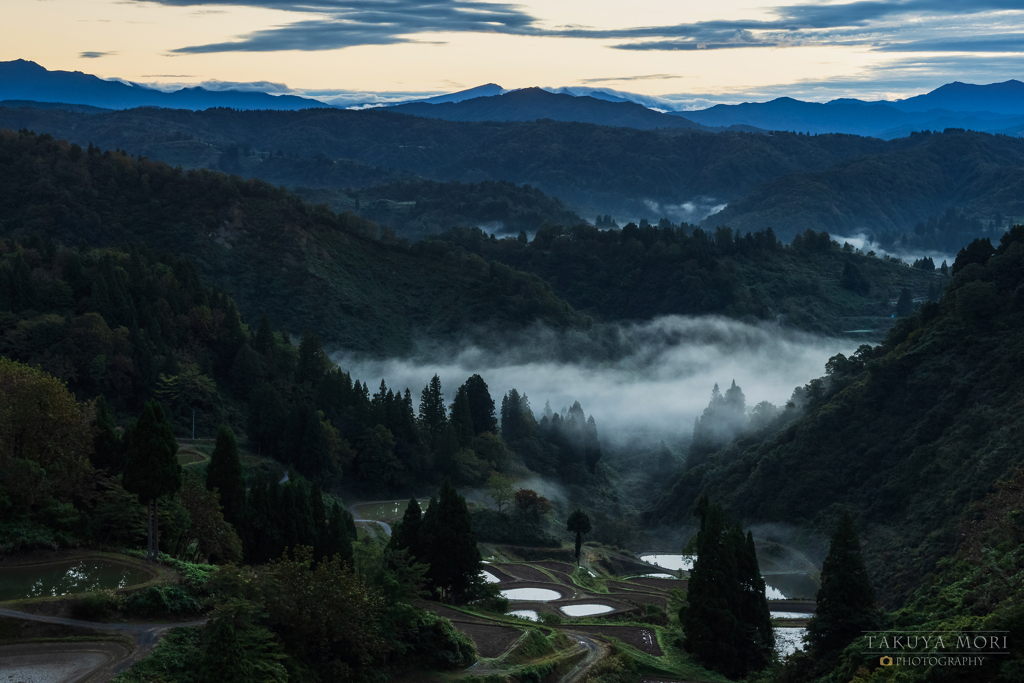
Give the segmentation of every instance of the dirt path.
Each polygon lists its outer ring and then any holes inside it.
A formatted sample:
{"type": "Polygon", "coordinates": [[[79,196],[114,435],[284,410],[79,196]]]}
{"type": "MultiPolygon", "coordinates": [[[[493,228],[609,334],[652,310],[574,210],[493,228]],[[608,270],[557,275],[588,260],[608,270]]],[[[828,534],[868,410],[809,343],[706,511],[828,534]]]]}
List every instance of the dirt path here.
{"type": "Polygon", "coordinates": [[[382,527],[388,537],[392,536],[392,528],[388,523],[378,520],[366,519],[362,519],[357,516],[356,507],[363,505],[391,502],[393,501],[362,501],[349,506],[349,511],[352,515],[355,523],[374,523],[382,527]]]}
{"type": "MultiPolygon", "coordinates": [[[[101,683],[109,680],[149,654],[166,631],[174,628],[200,626],[205,624],[206,620],[172,623],[104,623],[73,619],[32,614],[4,608],[0,608],[0,616],[18,619],[70,626],[104,632],[116,633],[128,636],[135,642],[134,650],[130,652],[122,648],[120,652],[112,647],[98,648],[104,651],[105,657],[98,659],[95,667],[84,673],[69,671],[63,681],[89,681],[89,683],[101,683]]],[[[39,646],[40,653],[44,647],[55,658],[67,658],[68,654],[80,652],[81,644],[55,642],[48,644],[26,644],[19,647],[39,646]]],[[[27,650],[18,656],[29,656],[27,650]]],[[[5,651],[0,651],[1,656],[6,660],[5,651]]]]}
{"type": "Polygon", "coordinates": [[[606,653],[606,649],[603,644],[591,638],[580,633],[569,631],[565,631],[566,635],[576,640],[588,650],[586,657],[577,664],[574,669],[567,674],[561,679],[561,683],[575,683],[581,680],[591,667],[599,661],[606,653]]]}

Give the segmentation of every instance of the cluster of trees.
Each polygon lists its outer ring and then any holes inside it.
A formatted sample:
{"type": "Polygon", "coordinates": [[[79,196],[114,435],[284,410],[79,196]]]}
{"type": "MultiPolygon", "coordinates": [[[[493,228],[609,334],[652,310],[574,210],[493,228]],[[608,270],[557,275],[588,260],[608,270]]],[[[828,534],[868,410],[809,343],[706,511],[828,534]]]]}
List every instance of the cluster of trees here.
{"type": "Polygon", "coordinates": [[[401,521],[394,525],[388,549],[394,553],[406,555],[412,562],[426,565],[427,586],[436,597],[458,604],[470,599],[484,597],[487,585],[481,575],[483,567],[471,518],[464,497],[458,493],[449,480],[445,480],[437,497],[432,497],[424,514],[415,497],[409,501],[401,521]]]}
{"type": "Polygon", "coordinates": [[[295,193],[313,203],[326,202],[335,211],[353,211],[358,215],[394,230],[402,238],[416,239],[443,232],[458,224],[480,226],[491,232],[516,234],[523,231],[534,232],[545,223],[574,224],[582,222],[578,215],[568,209],[557,199],[546,195],[536,188],[503,181],[486,181],[478,183],[444,182],[422,179],[415,179],[373,185],[362,189],[330,190],[297,189],[295,193]]]}
{"type": "Polygon", "coordinates": [[[696,551],[696,559],[689,579],[685,604],[680,611],[680,623],[684,632],[684,644],[688,652],[694,654],[703,665],[733,678],[738,678],[763,669],[774,659],[774,636],[765,591],[765,583],[760,574],[753,538],[749,530],[745,536],[739,524],[727,525],[723,508],[703,497],[698,500],[695,513],[701,520],[699,532],[688,549],[696,551]]]}

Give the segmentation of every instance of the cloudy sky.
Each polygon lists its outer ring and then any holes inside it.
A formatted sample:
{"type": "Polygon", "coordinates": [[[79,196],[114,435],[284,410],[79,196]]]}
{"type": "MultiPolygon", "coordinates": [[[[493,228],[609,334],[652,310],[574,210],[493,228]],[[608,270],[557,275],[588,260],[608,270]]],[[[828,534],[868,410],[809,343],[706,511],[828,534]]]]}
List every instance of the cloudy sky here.
{"type": "Polygon", "coordinates": [[[4,0],[4,20],[0,25],[0,59],[28,58],[50,69],[77,70],[139,82],[168,84],[259,83],[259,88],[324,96],[369,93],[439,93],[495,82],[507,88],[591,86],[662,96],[683,103],[766,99],[784,94],[817,101],[838,97],[895,98],[921,93],[953,80],[986,84],[1024,76],[1024,4],[1019,0],[913,0],[769,4],[740,0],[634,0],[551,0],[514,3],[453,0],[4,0]]]}

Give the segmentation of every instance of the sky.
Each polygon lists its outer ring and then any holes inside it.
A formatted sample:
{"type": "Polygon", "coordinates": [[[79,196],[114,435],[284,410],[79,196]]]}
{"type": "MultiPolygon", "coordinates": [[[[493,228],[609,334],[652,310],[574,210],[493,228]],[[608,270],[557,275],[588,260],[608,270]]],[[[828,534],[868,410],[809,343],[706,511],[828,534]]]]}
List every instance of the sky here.
{"type": "Polygon", "coordinates": [[[840,97],[894,99],[920,94],[953,80],[987,84],[1024,76],[1024,4],[1019,0],[913,0],[764,4],[747,0],[633,0],[550,0],[515,3],[465,0],[4,0],[4,20],[0,25],[0,60],[30,59],[49,69],[73,70],[168,88],[201,84],[215,88],[240,87],[313,96],[335,102],[387,100],[404,96],[450,92],[492,82],[505,87],[595,87],[654,96],[681,109],[717,102],[761,101],[784,95],[821,102],[840,97]]]}

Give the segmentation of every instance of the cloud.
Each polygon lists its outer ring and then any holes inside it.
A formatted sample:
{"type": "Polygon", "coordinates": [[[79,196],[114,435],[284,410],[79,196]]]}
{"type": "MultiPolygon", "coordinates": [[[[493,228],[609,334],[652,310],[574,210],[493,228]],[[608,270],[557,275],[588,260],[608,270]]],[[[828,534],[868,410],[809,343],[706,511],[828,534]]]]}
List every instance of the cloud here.
{"type": "Polygon", "coordinates": [[[243,6],[277,10],[307,18],[241,35],[232,40],[177,48],[172,53],[187,54],[239,51],[330,50],[363,45],[432,42],[423,37],[431,33],[480,32],[542,37],[603,40],[613,49],[679,51],[822,45],[862,46],[866,49],[890,52],[906,51],[1019,52],[1021,41],[1015,36],[1024,21],[1024,10],[1018,0],[980,0],[966,4],[942,0],[869,0],[836,4],[811,3],[769,8],[767,19],[716,20],[670,25],[598,29],[578,25],[550,27],[519,5],[466,0],[310,0],[301,3],[281,0],[142,0],[155,4],[185,7],[243,6]]]}
{"type": "Polygon", "coordinates": [[[734,378],[744,391],[748,406],[766,400],[782,406],[790,397],[793,388],[823,374],[826,361],[838,352],[851,353],[856,346],[851,340],[819,337],[768,324],[750,324],[722,318],[670,316],[643,323],[599,326],[584,335],[535,328],[517,338],[487,338],[485,342],[424,348],[407,358],[375,359],[339,352],[331,355],[341,368],[376,388],[382,377],[393,390],[409,388],[417,398],[435,372],[441,377],[446,401],[451,402],[455,389],[474,373],[483,376],[497,405],[511,387],[527,395],[538,418],[547,401],[556,412],[578,400],[587,415],[593,415],[603,436],[637,431],[688,438],[695,419],[708,404],[714,383],[727,387],[734,378]]]}
{"type": "Polygon", "coordinates": [[[117,52],[111,51],[87,51],[79,53],[79,58],[92,59],[119,54],[117,52]]]}
{"type": "Polygon", "coordinates": [[[667,80],[685,78],[685,76],[680,76],[672,74],[651,74],[649,75],[626,76],[620,77],[606,77],[598,78],[580,79],[576,82],[585,83],[595,83],[605,82],[628,81],[653,80],[667,80]]]}

